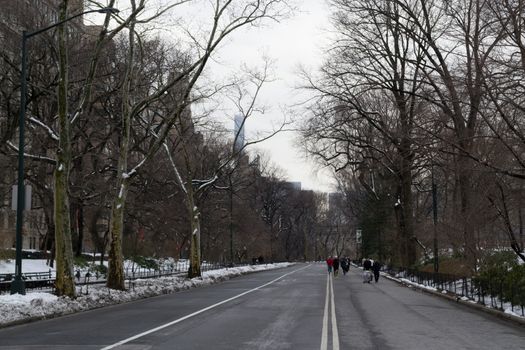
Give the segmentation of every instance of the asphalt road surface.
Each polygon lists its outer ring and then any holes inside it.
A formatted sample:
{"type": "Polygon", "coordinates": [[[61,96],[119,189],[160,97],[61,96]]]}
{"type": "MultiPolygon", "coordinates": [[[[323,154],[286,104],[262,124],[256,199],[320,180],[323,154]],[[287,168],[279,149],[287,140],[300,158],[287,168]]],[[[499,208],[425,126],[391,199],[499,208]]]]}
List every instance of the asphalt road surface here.
{"type": "Polygon", "coordinates": [[[292,267],[242,276],[219,284],[53,319],[0,329],[0,349],[211,349],[266,349],[270,350],[289,349],[335,349],[412,349],[416,350],[447,349],[525,349],[525,328],[458,304],[404,287],[385,279],[380,279],[379,283],[363,284],[359,269],[352,269],[348,276],[328,277],[324,264],[299,264],[292,267]]]}

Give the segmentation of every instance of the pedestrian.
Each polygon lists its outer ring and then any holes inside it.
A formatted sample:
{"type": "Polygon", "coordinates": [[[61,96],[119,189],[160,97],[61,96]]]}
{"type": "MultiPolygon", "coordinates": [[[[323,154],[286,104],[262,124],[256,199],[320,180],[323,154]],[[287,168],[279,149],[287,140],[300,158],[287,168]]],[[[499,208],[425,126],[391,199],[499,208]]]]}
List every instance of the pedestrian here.
{"type": "Polygon", "coordinates": [[[370,283],[373,277],[371,271],[372,263],[368,258],[364,260],[363,265],[363,283],[370,283]]]}
{"type": "Polygon", "coordinates": [[[369,271],[371,269],[372,265],[372,263],[370,259],[366,258],[363,263],[363,268],[365,271],[369,271]]]}
{"type": "Polygon", "coordinates": [[[338,276],[338,272],[340,263],[338,258],[336,255],[333,260],[334,277],[336,277],[338,276]]]}
{"type": "Polygon", "coordinates": [[[380,275],[380,272],[382,265],[378,260],[375,260],[372,266],[373,273],[374,275],[375,283],[377,283],[380,275]]]}
{"type": "Polygon", "coordinates": [[[349,270],[349,261],[347,257],[345,257],[341,259],[341,267],[343,271],[343,274],[346,275],[346,274],[349,270]]]}
{"type": "Polygon", "coordinates": [[[330,256],[329,256],[326,261],[328,270],[329,275],[332,271],[333,267],[333,258],[330,256]]]}

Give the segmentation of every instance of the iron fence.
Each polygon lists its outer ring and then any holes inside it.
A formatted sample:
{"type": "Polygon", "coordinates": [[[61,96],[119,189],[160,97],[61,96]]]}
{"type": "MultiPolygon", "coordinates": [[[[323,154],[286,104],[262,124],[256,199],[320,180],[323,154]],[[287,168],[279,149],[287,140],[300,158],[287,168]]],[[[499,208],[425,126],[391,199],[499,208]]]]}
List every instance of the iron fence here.
{"type": "Polygon", "coordinates": [[[480,304],[504,311],[506,306],[509,306],[514,313],[517,308],[523,317],[525,315],[525,289],[523,284],[516,284],[497,277],[483,277],[477,276],[471,277],[449,274],[420,271],[416,269],[404,268],[388,268],[383,271],[394,277],[406,279],[413,283],[434,288],[439,291],[445,291],[459,298],[465,298],[480,304]]]}
{"type": "MultiPolygon", "coordinates": [[[[124,269],[125,280],[131,285],[132,281],[139,279],[156,278],[174,276],[182,276],[186,275],[189,269],[189,261],[180,261],[170,265],[160,267],[156,269],[147,268],[136,265],[124,269]]],[[[22,276],[25,282],[25,288],[30,289],[53,290],[55,278],[51,270],[47,272],[39,272],[23,273],[22,276]]],[[[78,286],[84,286],[96,284],[103,284],[107,282],[106,275],[98,271],[83,271],[77,270],[75,274],[75,284],[78,286]]],[[[201,272],[203,272],[225,268],[245,266],[250,265],[246,263],[241,263],[233,265],[228,263],[206,262],[201,263],[201,272]]],[[[0,294],[10,292],[11,288],[11,282],[13,278],[13,274],[0,274],[0,294]]]]}

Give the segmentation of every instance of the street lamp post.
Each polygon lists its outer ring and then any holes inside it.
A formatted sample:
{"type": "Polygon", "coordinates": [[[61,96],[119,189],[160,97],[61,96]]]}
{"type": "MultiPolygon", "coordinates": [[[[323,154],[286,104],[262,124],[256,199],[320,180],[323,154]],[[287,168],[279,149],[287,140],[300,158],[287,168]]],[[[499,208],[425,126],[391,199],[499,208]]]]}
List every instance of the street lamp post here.
{"type": "Polygon", "coordinates": [[[30,38],[85,14],[92,13],[119,13],[118,9],[108,7],[95,10],[88,10],[65,19],[41,29],[32,32],[22,31],[22,37],[21,60],[21,92],[20,101],[19,124],[18,170],[17,204],[16,213],[16,244],[15,277],[11,284],[11,294],[25,294],[25,284],[22,277],[22,242],[23,212],[25,204],[24,169],[25,118],[26,110],[27,80],[27,40],[30,38]]]}
{"type": "Polygon", "coordinates": [[[437,218],[438,220],[437,211],[437,186],[434,179],[434,172],[432,168],[432,197],[433,219],[433,239],[434,271],[435,273],[439,272],[439,262],[438,249],[437,226],[437,218]]]}

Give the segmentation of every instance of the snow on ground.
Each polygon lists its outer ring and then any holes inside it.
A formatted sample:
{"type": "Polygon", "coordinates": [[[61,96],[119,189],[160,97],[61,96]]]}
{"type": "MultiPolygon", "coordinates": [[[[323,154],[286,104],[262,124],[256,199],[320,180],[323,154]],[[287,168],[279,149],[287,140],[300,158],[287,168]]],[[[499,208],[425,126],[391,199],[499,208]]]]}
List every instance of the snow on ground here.
{"type": "MultiPolygon", "coordinates": [[[[48,318],[106,306],[174,292],[195,287],[211,284],[244,274],[258,271],[275,269],[293,265],[293,263],[278,263],[272,264],[254,265],[221,269],[204,272],[201,277],[190,279],[182,277],[167,277],[144,279],[137,279],[130,283],[126,282],[127,291],[112,290],[102,285],[77,286],[77,298],[58,297],[49,293],[35,292],[28,290],[26,295],[15,294],[11,295],[0,295],[0,326],[16,322],[38,318],[48,318]]],[[[31,264],[24,264],[24,272],[27,268],[31,264]]]]}
{"type": "MultiPolygon", "coordinates": [[[[46,259],[22,259],[22,270],[25,274],[25,272],[46,272],[50,271],[54,272],[55,270],[46,265],[46,259]]],[[[11,259],[9,260],[0,260],[0,274],[15,273],[15,259],[11,259]]]]}
{"type": "MultiPolygon", "coordinates": [[[[51,272],[52,276],[55,277],[55,268],[48,267],[46,259],[22,259],[22,269],[23,273],[34,272],[51,272]]],[[[188,268],[189,264],[188,260],[184,259],[176,260],[172,258],[168,258],[164,259],[160,259],[156,260],[160,268],[165,269],[183,270],[188,268]]],[[[0,274],[15,274],[15,259],[10,259],[8,260],[0,260],[0,274]]],[[[130,260],[124,260],[124,269],[132,270],[137,272],[151,269],[144,268],[139,266],[134,262],[130,260]]],[[[80,270],[86,273],[89,267],[75,267],[75,271],[80,270]]],[[[109,261],[105,260],[103,264],[107,267],[109,261]]],[[[98,265],[98,262],[92,263],[89,266],[98,265]]],[[[206,267],[206,262],[203,262],[203,267],[206,267]]]]}

